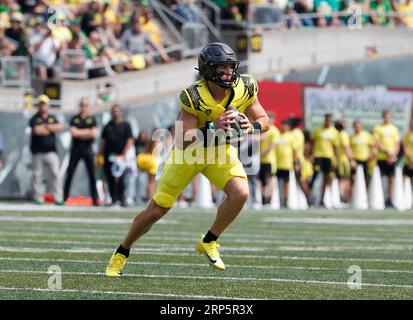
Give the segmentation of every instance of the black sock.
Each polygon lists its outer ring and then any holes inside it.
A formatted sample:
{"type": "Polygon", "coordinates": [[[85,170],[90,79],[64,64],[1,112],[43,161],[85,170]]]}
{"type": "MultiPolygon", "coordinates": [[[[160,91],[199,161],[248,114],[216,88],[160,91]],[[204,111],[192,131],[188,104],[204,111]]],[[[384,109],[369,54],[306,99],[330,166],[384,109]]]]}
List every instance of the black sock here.
{"type": "Polygon", "coordinates": [[[119,253],[126,256],[127,259],[129,257],[130,249],[126,249],[122,247],[124,246],[120,245],[116,251],[116,253],[119,253]]]}
{"type": "Polygon", "coordinates": [[[219,237],[215,235],[209,231],[208,231],[204,238],[203,237],[203,242],[205,243],[209,243],[213,241],[216,241],[218,238],[219,237]]]}

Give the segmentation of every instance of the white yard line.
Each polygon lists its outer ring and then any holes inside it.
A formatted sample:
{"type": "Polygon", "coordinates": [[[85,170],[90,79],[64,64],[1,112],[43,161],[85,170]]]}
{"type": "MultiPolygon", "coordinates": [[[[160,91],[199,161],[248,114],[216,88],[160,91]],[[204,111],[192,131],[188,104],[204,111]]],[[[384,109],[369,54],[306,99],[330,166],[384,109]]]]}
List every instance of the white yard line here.
{"type": "Polygon", "coordinates": [[[279,223],[294,223],[301,224],[299,223],[310,224],[323,224],[346,225],[358,225],[381,226],[390,226],[409,225],[413,225],[413,219],[373,219],[367,218],[363,219],[349,218],[316,218],[290,217],[292,218],[284,217],[267,217],[261,219],[262,222],[279,223]]]}
{"type": "MultiPolygon", "coordinates": [[[[111,225],[118,224],[131,224],[133,218],[106,218],[102,217],[98,218],[82,217],[70,217],[48,216],[36,216],[32,217],[18,216],[0,216],[0,222],[37,222],[66,223],[92,224],[107,224],[111,225]]],[[[169,220],[161,219],[156,223],[165,224],[180,224],[175,220],[169,220]]]]}
{"type": "MultiPolygon", "coordinates": [[[[300,266],[270,265],[238,265],[226,264],[227,267],[235,268],[248,269],[267,269],[271,270],[280,269],[304,270],[325,271],[347,271],[347,269],[339,268],[312,267],[300,266]]],[[[0,261],[17,261],[40,262],[50,262],[57,263],[61,262],[66,263],[97,264],[102,264],[106,265],[108,261],[106,260],[93,260],[71,259],[58,259],[32,258],[0,257],[0,261]]],[[[153,262],[137,262],[129,261],[127,265],[148,265],[150,266],[155,265],[157,266],[162,265],[166,266],[189,267],[197,267],[204,268],[207,264],[183,263],[177,263],[161,262],[157,261],[153,262]]],[[[413,270],[380,269],[364,269],[363,267],[362,272],[383,273],[392,273],[413,274],[413,270]]]]}
{"type": "Polygon", "coordinates": [[[46,292],[54,294],[65,293],[74,293],[95,294],[118,295],[143,296],[163,297],[174,298],[197,299],[233,299],[237,300],[250,299],[248,298],[241,298],[225,296],[198,295],[186,295],[166,293],[139,292],[112,291],[86,290],[65,289],[57,290],[52,290],[44,288],[29,288],[7,287],[0,287],[0,291],[25,291],[46,292]]]}
{"type": "MultiPolygon", "coordinates": [[[[273,248],[261,246],[260,247],[252,246],[227,246],[222,247],[222,252],[238,251],[253,252],[269,252],[273,251],[302,252],[337,252],[360,251],[409,251],[413,250],[413,245],[398,245],[392,244],[368,246],[350,245],[318,246],[313,243],[309,243],[307,247],[299,246],[285,245],[281,246],[275,242],[271,243],[277,246],[273,248]]],[[[54,244],[83,245],[93,246],[114,243],[110,241],[87,241],[65,240],[46,240],[8,239],[0,239],[0,243],[9,242],[18,243],[22,243],[43,244],[41,243],[54,244]]],[[[170,245],[166,243],[147,243],[148,239],[146,238],[146,242],[138,247],[142,250],[151,250],[154,246],[154,250],[185,251],[192,250],[195,245],[170,245]]],[[[295,242],[286,242],[283,244],[289,244],[295,242]]],[[[194,238],[191,242],[195,243],[194,238]]],[[[304,243],[298,243],[302,245],[304,243]]]]}
{"type": "MultiPolygon", "coordinates": [[[[413,240],[410,236],[405,238],[396,238],[392,237],[388,239],[375,237],[333,236],[322,236],[316,235],[305,238],[301,237],[300,234],[287,234],[282,237],[272,237],[264,234],[250,233],[242,233],[241,239],[239,233],[227,232],[224,235],[225,239],[230,239],[237,242],[265,243],[282,242],[296,243],[298,244],[316,240],[322,242],[326,240],[348,241],[371,242],[400,242],[413,244],[413,240]],[[288,240],[288,237],[294,237],[303,239],[299,241],[295,240],[288,240]]],[[[39,227],[34,227],[31,225],[15,227],[8,226],[7,230],[15,230],[27,236],[63,237],[76,236],[76,237],[87,238],[118,239],[124,236],[125,231],[121,230],[84,228],[75,228],[64,226],[60,228],[43,226],[39,227]],[[37,231],[37,233],[31,232],[26,232],[24,230],[37,231]],[[60,233],[54,233],[58,229],[62,229],[60,233]]],[[[198,235],[196,232],[192,232],[175,230],[173,231],[158,230],[155,232],[145,235],[145,239],[164,240],[183,240],[194,241],[198,235]]],[[[14,236],[19,235],[15,232],[6,232],[0,231],[0,235],[9,235],[14,236]]]]}
{"type": "MultiPolygon", "coordinates": [[[[226,253],[224,257],[239,258],[243,259],[244,258],[268,260],[300,260],[345,261],[375,262],[394,263],[407,263],[412,264],[413,260],[389,259],[355,258],[343,257],[341,258],[325,257],[290,256],[262,255],[248,255],[232,254],[226,253]]],[[[65,249],[57,248],[35,248],[13,247],[4,247],[0,246],[0,252],[47,253],[97,253],[113,253],[115,248],[100,248],[100,249],[84,247],[80,248],[65,249]]],[[[146,250],[148,249],[143,250],[139,247],[132,251],[132,254],[141,255],[150,255],[173,256],[193,257],[195,253],[166,252],[162,249],[161,251],[152,249],[146,250]]]]}
{"type": "MultiPolygon", "coordinates": [[[[208,280],[231,281],[238,281],[243,282],[247,281],[268,282],[275,282],[298,283],[312,284],[331,285],[347,285],[347,282],[314,280],[296,279],[274,278],[267,278],[245,277],[241,278],[237,277],[224,277],[202,276],[193,276],[171,275],[167,275],[155,274],[151,275],[145,274],[126,274],[121,277],[131,277],[163,279],[177,279],[200,280],[208,280]]],[[[413,285],[384,284],[378,283],[362,283],[362,286],[375,287],[404,288],[413,289],[413,285]]],[[[48,271],[34,270],[16,270],[0,269],[0,272],[9,273],[39,274],[43,274],[47,275],[48,271]]],[[[103,277],[105,273],[97,272],[62,272],[62,275],[96,276],[103,277]]]]}
{"type": "MultiPolygon", "coordinates": [[[[281,239],[279,238],[272,238],[264,237],[261,239],[256,239],[250,238],[244,235],[240,238],[239,234],[233,234],[231,235],[225,234],[225,239],[234,243],[274,244],[282,243],[285,244],[315,244],[319,242],[325,243],[325,240],[335,240],[340,243],[344,242],[383,242],[387,243],[390,241],[394,243],[399,242],[413,245],[413,239],[397,239],[389,238],[391,239],[370,238],[366,237],[362,238],[354,237],[317,237],[307,240],[290,240],[286,238],[281,239]]],[[[109,241],[102,241],[110,243],[109,239],[121,239],[123,235],[112,235],[108,234],[104,235],[91,234],[65,233],[67,234],[59,233],[42,233],[22,232],[25,237],[34,237],[34,241],[36,237],[51,238],[50,240],[37,240],[41,242],[57,242],[53,238],[72,237],[88,239],[105,239],[109,241]]],[[[197,240],[193,233],[191,237],[183,236],[179,236],[179,231],[171,236],[145,235],[144,241],[154,240],[157,241],[173,241],[190,242],[192,243],[197,240]]],[[[14,232],[0,232],[0,236],[12,236],[21,238],[22,236],[17,234],[14,232]]],[[[97,241],[95,242],[87,242],[90,243],[103,243],[101,241],[97,241]]],[[[62,242],[67,240],[58,240],[62,242]]],[[[160,234],[156,232],[155,234],[160,234]]]]}

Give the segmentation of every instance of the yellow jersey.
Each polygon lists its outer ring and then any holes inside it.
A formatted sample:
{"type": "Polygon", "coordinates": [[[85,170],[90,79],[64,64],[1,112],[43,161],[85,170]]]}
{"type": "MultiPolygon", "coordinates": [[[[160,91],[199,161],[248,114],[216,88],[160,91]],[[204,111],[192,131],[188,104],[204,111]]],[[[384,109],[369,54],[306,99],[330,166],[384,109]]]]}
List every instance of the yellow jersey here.
{"type": "Polygon", "coordinates": [[[335,155],[334,148],[339,145],[339,134],[338,130],[333,127],[326,128],[325,126],[321,126],[314,129],[311,134],[311,138],[314,142],[313,149],[313,156],[317,158],[328,158],[334,161],[335,155]]]}
{"type": "Polygon", "coordinates": [[[305,159],[304,154],[304,149],[305,139],[304,134],[302,130],[298,128],[294,128],[291,132],[293,135],[294,139],[294,143],[296,147],[297,159],[299,160],[300,164],[303,164],[305,159]]]}
{"type": "Polygon", "coordinates": [[[359,132],[358,134],[354,133],[350,138],[350,147],[352,151],[353,155],[353,158],[358,161],[367,161],[370,155],[371,151],[372,148],[374,144],[374,140],[373,136],[369,133],[364,131],[359,132]]]}
{"type": "MultiPolygon", "coordinates": [[[[263,134],[263,140],[260,141],[260,151],[262,151],[268,148],[271,144],[272,143],[278,144],[279,140],[280,134],[279,130],[273,125],[271,125],[268,131],[264,133],[263,134]]],[[[265,155],[260,157],[260,163],[267,164],[271,164],[272,166],[273,172],[275,169],[277,164],[276,157],[276,148],[271,151],[270,151],[265,155]]]]}
{"type": "Polygon", "coordinates": [[[346,131],[342,130],[343,131],[339,131],[338,148],[339,148],[338,153],[339,160],[349,160],[346,151],[346,147],[350,146],[350,139],[348,134],[346,131]]]}
{"type": "Polygon", "coordinates": [[[314,174],[313,165],[311,161],[307,159],[304,159],[304,161],[301,165],[301,181],[303,181],[304,182],[309,180],[313,175],[314,174]]]}
{"type": "Polygon", "coordinates": [[[289,170],[293,169],[294,163],[294,151],[296,147],[295,144],[295,138],[292,132],[287,131],[282,133],[281,133],[278,144],[276,149],[277,153],[277,169],[285,170],[289,170]]]}
{"type": "MultiPolygon", "coordinates": [[[[399,131],[397,127],[392,124],[383,124],[375,126],[373,132],[374,138],[384,147],[387,152],[393,153],[395,150],[397,144],[400,140],[399,131]]],[[[377,155],[377,160],[387,160],[388,156],[385,152],[378,150],[377,155]]]]}
{"type": "Polygon", "coordinates": [[[197,128],[201,128],[205,126],[207,122],[215,120],[227,110],[226,106],[235,108],[239,112],[244,113],[246,109],[250,106],[257,96],[258,88],[257,82],[251,75],[241,74],[239,80],[236,85],[229,90],[226,97],[220,102],[216,102],[209,90],[207,85],[207,81],[203,79],[196,82],[192,85],[181,92],[179,97],[179,101],[182,108],[187,112],[197,116],[198,120],[197,128]]]}
{"type": "MultiPolygon", "coordinates": [[[[413,130],[409,130],[405,135],[403,139],[403,144],[405,149],[406,150],[404,151],[409,153],[409,155],[413,156],[413,130]]],[[[410,163],[409,159],[405,156],[404,162],[407,164],[410,163]]]]}

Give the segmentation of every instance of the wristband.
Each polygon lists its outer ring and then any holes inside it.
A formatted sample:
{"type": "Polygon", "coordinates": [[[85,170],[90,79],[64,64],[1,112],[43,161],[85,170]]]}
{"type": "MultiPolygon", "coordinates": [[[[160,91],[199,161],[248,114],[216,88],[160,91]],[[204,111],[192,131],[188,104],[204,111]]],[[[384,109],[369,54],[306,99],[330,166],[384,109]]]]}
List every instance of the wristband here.
{"type": "Polygon", "coordinates": [[[250,133],[256,133],[256,131],[260,132],[261,130],[261,124],[257,121],[255,122],[253,122],[252,125],[252,132],[250,133]]]}

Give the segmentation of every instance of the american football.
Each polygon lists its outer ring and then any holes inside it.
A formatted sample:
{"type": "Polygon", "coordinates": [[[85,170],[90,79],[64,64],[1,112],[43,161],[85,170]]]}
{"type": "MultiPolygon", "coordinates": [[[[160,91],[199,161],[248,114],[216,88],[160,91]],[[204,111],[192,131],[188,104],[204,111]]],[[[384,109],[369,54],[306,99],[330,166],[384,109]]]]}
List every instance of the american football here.
{"type": "Polygon", "coordinates": [[[234,136],[240,136],[243,134],[243,130],[241,127],[241,121],[245,115],[244,114],[237,111],[236,109],[232,108],[229,110],[233,110],[232,116],[234,117],[235,123],[231,124],[230,127],[232,128],[234,136]]]}

